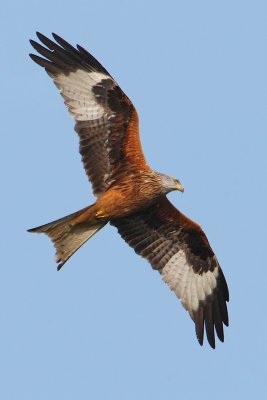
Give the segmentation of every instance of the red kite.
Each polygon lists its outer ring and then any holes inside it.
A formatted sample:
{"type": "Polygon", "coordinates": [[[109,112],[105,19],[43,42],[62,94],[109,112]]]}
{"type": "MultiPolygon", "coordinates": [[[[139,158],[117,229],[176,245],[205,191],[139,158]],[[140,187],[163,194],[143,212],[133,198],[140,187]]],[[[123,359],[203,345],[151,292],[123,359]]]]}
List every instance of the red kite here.
{"type": "Polygon", "coordinates": [[[43,57],[31,54],[31,58],[46,70],[58,88],[70,113],[76,120],[75,129],[79,136],[81,157],[86,173],[91,182],[96,199],[95,203],[77,212],[42,226],[28,230],[32,232],[43,233],[49,236],[56,248],[56,260],[59,270],[70,257],[90,238],[109,222],[117,228],[120,235],[137,253],[149,261],[153,269],[158,270],[164,280],[175,293],[189,313],[195,324],[196,333],[199,343],[203,344],[204,325],[209,344],[215,349],[215,341],[214,326],[219,339],[224,342],[223,324],[228,326],[227,302],[229,298],[227,283],[214,253],[201,227],[177,210],[166,197],[167,193],[174,190],[184,191],[183,187],[179,180],[152,170],[145,160],[139,137],[138,115],[132,103],[104,67],[89,53],[79,45],[75,48],[54,33],[55,42],[37,32],[38,37],[44,46],[32,40],[30,41],[35,50],[43,57]]]}

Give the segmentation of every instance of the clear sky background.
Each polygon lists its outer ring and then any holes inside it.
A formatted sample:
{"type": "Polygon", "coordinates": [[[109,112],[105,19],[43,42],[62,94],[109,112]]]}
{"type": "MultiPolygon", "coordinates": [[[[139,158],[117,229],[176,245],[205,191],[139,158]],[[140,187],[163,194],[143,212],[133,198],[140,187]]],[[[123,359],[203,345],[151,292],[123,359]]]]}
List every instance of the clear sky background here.
{"type": "Polygon", "coordinates": [[[16,1],[5,2],[1,9],[1,187],[1,261],[0,298],[1,307],[0,348],[0,398],[6,400],[103,399],[130,400],[263,398],[266,394],[267,324],[266,206],[267,94],[267,1],[163,1],[53,1],[16,1]],[[25,229],[45,223],[75,211],[93,202],[93,197],[80,161],[74,125],[55,86],[43,70],[27,57],[31,49],[28,39],[35,38],[36,29],[47,35],[54,31],[72,43],[83,45],[103,63],[131,99],[139,112],[143,147],[148,160],[154,169],[178,177],[185,186],[185,193],[172,193],[169,197],[177,207],[203,227],[226,275],[230,291],[230,327],[225,329],[225,344],[218,343],[215,352],[206,343],[201,348],[196,339],[192,321],[157,273],[127,246],[112,227],[107,227],[85,245],[64,267],[60,273],[56,272],[53,246],[45,236],[28,234],[25,229]]]}

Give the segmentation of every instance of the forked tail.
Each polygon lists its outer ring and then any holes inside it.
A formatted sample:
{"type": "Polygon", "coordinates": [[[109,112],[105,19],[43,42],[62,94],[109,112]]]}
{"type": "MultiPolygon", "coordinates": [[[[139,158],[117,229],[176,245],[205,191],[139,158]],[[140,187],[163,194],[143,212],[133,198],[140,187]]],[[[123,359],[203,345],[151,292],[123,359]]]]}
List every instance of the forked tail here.
{"type": "Polygon", "coordinates": [[[67,260],[88,240],[96,233],[106,225],[107,221],[99,220],[94,218],[85,222],[75,222],[75,219],[85,213],[88,214],[88,212],[92,206],[86,208],[62,218],[36,228],[30,229],[27,232],[45,233],[52,241],[56,249],[55,259],[58,264],[57,270],[60,270],[67,260]]]}

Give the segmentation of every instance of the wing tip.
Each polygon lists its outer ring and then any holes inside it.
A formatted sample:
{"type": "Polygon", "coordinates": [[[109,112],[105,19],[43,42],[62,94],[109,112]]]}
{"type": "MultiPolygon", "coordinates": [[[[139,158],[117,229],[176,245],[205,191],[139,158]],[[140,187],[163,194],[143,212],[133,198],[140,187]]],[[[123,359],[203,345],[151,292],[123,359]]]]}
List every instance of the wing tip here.
{"type": "Polygon", "coordinates": [[[225,339],[224,334],[224,327],[229,325],[228,317],[227,308],[225,309],[226,302],[224,302],[224,307],[221,306],[215,294],[219,292],[215,292],[214,295],[209,297],[206,301],[199,305],[199,307],[191,316],[195,324],[195,330],[197,339],[200,345],[203,346],[204,336],[205,336],[211,348],[216,349],[216,343],[217,337],[223,344],[225,339]]]}
{"type": "Polygon", "coordinates": [[[37,227],[33,228],[27,229],[27,232],[32,233],[42,233],[40,229],[42,227],[37,227]]]}
{"type": "Polygon", "coordinates": [[[38,39],[42,41],[42,38],[46,38],[45,35],[44,36],[41,32],[37,31],[36,30],[36,35],[38,38],[38,39]]]}
{"type": "Polygon", "coordinates": [[[58,42],[58,40],[62,40],[63,42],[63,38],[54,32],[52,32],[52,35],[54,39],[58,42]]]}
{"type": "Polygon", "coordinates": [[[196,334],[198,342],[200,346],[203,346],[203,341],[204,343],[203,337],[198,336],[198,334],[196,334]]]}
{"type": "Polygon", "coordinates": [[[65,263],[66,262],[59,262],[62,260],[58,260],[60,261],[56,261],[60,263],[57,265],[57,271],[60,271],[65,263]]]}

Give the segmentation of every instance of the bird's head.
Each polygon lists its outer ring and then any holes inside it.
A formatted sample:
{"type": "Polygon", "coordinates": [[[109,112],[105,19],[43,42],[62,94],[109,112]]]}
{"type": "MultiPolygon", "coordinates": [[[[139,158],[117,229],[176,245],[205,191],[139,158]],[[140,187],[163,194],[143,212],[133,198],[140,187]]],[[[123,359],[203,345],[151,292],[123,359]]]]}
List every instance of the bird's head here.
{"type": "Polygon", "coordinates": [[[168,193],[175,190],[180,190],[178,191],[184,192],[184,188],[180,181],[176,178],[160,173],[158,175],[160,176],[162,184],[163,190],[164,188],[165,193],[168,193]]]}

